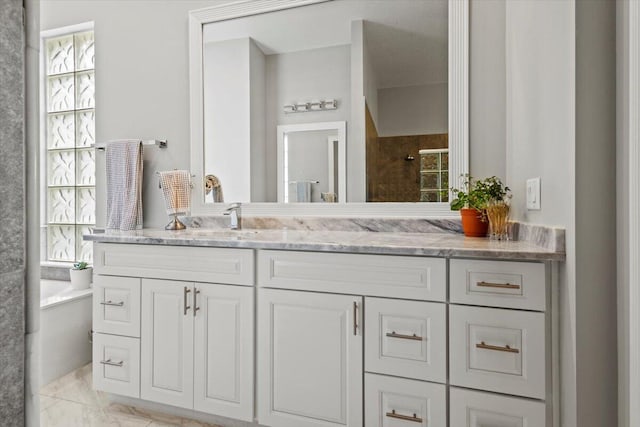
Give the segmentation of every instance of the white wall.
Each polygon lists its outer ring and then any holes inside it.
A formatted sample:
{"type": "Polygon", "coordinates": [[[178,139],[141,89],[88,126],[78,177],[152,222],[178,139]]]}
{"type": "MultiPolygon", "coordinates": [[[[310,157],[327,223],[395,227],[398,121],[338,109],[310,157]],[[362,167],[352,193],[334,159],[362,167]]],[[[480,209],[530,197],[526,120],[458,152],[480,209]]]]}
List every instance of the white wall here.
{"type": "Polygon", "coordinates": [[[207,43],[203,50],[204,109],[207,115],[204,125],[204,138],[206,146],[203,171],[207,174],[213,174],[220,179],[226,201],[251,202],[251,126],[252,120],[251,109],[250,72],[251,63],[249,38],[239,39],[207,43]]]}
{"type": "MultiPolygon", "coordinates": [[[[101,0],[84,1],[66,0],[41,0],[41,29],[45,30],[88,21],[95,21],[97,79],[96,84],[96,135],[98,142],[125,137],[148,138],[166,138],[170,146],[164,151],[153,148],[145,149],[143,198],[144,212],[144,226],[159,227],[167,223],[163,200],[154,171],[189,168],[189,98],[188,75],[188,11],[223,3],[216,0],[201,1],[187,0],[165,2],[101,0]]],[[[97,225],[104,225],[106,197],[104,189],[104,154],[97,154],[97,178],[97,225]]]]}
{"type": "Polygon", "coordinates": [[[418,135],[448,133],[448,83],[444,82],[425,85],[378,89],[378,133],[380,137],[408,135],[418,135]]]}
{"type": "Polygon", "coordinates": [[[470,1],[470,65],[469,82],[470,124],[470,170],[472,175],[477,177],[496,176],[506,179],[506,83],[505,42],[505,0],[470,1]]]}
{"type": "Polygon", "coordinates": [[[281,125],[336,121],[349,121],[351,112],[350,93],[350,46],[344,45],[282,54],[267,55],[266,62],[267,109],[266,113],[267,145],[267,165],[274,165],[267,170],[267,200],[277,201],[276,152],[277,140],[276,127],[281,125]],[[301,113],[284,113],[283,106],[295,102],[308,102],[325,99],[337,99],[339,109],[301,113]]]}
{"type": "Polygon", "coordinates": [[[363,42],[363,52],[362,56],[363,62],[363,84],[365,100],[374,123],[378,130],[378,88],[379,86],[377,74],[372,62],[372,58],[369,49],[373,48],[368,41],[366,37],[366,30],[367,22],[363,22],[364,35],[363,42]]]}
{"type": "Polygon", "coordinates": [[[615,290],[615,184],[615,3],[599,0],[587,2],[522,0],[506,3],[507,137],[507,181],[515,191],[513,206],[517,220],[565,227],[567,260],[560,269],[561,423],[563,427],[617,426],[617,394],[615,290]],[[526,178],[542,177],[541,211],[525,210],[524,189],[526,178]]]}
{"type": "Polygon", "coordinates": [[[561,425],[565,427],[577,427],[576,364],[576,348],[575,207],[575,3],[571,1],[544,1],[524,0],[506,3],[506,122],[507,130],[506,163],[507,181],[514,192],[512,207],[516,219],[542,224],[566,227],[567,260],[560,271],[561,398],[562,406],[561,425]],[[525,179],[539,176],[542,180],[541,210],[526,212],[524,199],[525,179]]]}
{"type": "Polygon", "coordinates": [[[262,51],[253,40],[251,40],[249,53],[250,59],[249,81],[250,85],[250,144],[251,148],[250,152],[251,198],[250,200],[254,202],[265,202],[269,200],[267,194],[267,170],[269,166],[266,157],[268,148],[266,138],[266,104],[267,100],[266,85],[266,57],[262,51]]]}

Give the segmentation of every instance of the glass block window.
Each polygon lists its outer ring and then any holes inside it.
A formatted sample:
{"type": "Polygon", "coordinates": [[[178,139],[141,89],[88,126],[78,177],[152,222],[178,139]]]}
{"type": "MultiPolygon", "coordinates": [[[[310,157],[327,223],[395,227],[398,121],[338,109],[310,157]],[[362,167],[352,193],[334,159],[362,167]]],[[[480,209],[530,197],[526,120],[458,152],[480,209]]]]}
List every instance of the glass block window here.
{"type": "Polygon", "coordinates": [[[92,247],[90,242],[83,242],[82,237],[95,223],[95,154],[92,146],[95,142],[95,61],[94,32],[90,30],[43,37],[43,45],[45,66],[44,89],[46,116],[43,125],[46,129],[44,133],[45,178],[46,188],[43,200],[46,200],[45,219],[47,227],[47,261],[70,262],[83,261],[92,262],[92,247]]]}
{"type": "Polygon", "coordinates": [[[419,151],[420,159],[420,202],[448,202],[449,198],[448,161],[449,149],[424,149],[419,151]]]}

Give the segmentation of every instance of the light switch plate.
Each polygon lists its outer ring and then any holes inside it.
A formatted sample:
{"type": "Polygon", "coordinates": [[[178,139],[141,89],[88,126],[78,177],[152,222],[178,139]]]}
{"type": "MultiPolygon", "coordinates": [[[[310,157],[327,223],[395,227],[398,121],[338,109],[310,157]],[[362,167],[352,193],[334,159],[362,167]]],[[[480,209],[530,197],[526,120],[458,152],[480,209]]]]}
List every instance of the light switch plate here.
{"type": "Polygon", "coordinates": [[[526,181],[526,205],[528,210],[541,210],[540,197],[541,199],[540,177],[535,178],[531,178],[526,181]]]}

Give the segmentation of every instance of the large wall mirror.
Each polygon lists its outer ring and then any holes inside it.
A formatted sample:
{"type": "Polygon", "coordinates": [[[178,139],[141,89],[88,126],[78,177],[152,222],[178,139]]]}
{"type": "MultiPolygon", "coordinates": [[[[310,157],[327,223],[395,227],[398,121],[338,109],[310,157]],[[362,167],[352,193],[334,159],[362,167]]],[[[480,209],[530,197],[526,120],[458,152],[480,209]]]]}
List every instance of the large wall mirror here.
{"type": "Polygon", "coordinates": [[[468,1],[460,0],[255,0],[222,5],[190,13],[191,143],[191,169],[196,176],[192,207],[194,214],[218,214],[228,202],[244,202],[248,214],[374,215],[449,216],[449,178],[468,172],[468,64],[468,1]],[[203,184],[206,175],[221,186],[224,199],[209,196],[203,184]]]}

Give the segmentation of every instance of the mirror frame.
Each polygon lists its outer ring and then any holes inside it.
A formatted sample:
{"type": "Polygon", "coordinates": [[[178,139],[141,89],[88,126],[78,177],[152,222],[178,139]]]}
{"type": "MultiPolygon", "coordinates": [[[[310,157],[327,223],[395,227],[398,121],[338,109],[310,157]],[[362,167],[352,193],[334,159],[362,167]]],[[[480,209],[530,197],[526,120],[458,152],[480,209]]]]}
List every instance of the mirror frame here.
{"type": "MultiPolygon", "coordinates": [[[[230,201],[218,204],[208,204],[204,202],[203,191],[204,125],[203,72],[203,25],[215,22],[326,2],[334,0],[241,0],[189,12],[189,68],[190,90],[190,161],[191,173],[196,175],[191,197],[192,203],[191,215],[221,215],[230,201]]],[[[469,172],[469,22],[469,0],[448,0],[448,84],[449,88],[448,107],[449,137],[449,177],[456,177],[469,172]]],[[[243,214],[249,216],[312,216],[365,217],[417,217],[428,218],[459,217],[458,212],[451,211],[448,203],[406,202],[402,203],[378,202],[316,203],[269,203],[243,203],[243,214]]]]}

